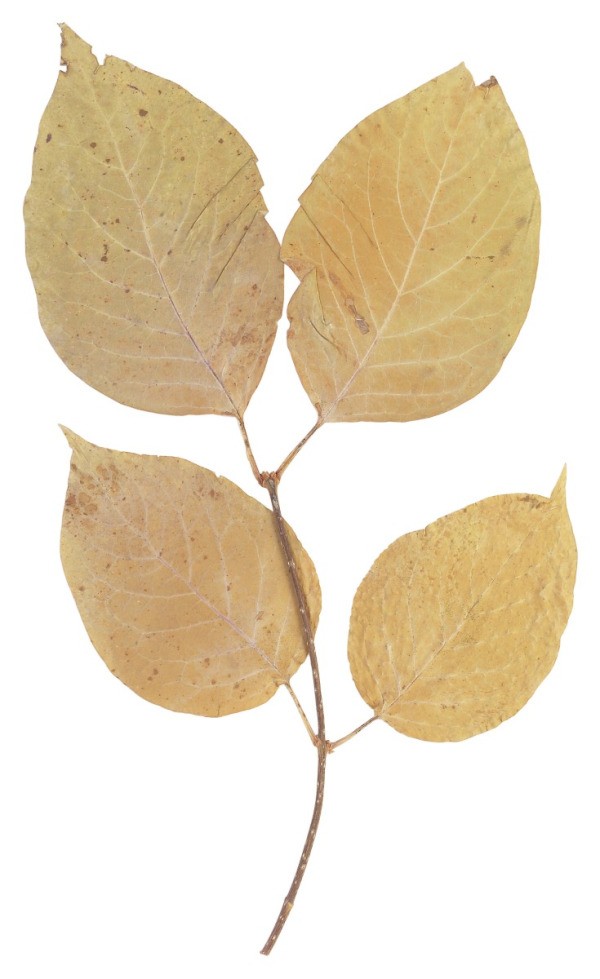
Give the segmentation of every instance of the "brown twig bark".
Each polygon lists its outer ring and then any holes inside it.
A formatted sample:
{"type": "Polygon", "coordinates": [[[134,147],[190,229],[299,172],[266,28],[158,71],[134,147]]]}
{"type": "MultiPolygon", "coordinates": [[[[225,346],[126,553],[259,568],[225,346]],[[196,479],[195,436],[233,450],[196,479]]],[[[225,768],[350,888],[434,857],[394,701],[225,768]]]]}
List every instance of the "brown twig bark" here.
{"type": "Polygon", "coordinates": [[[283,473],[302,448],[323,423],[321,417],[288,455],[277,471],[272,473],[261,473],[258,469],[242,416],[237,418],[252,471],[259,484],[268,490],[270,498],[280,544],[287,566],[290,579],[296,599],[302,630],[303,638],[311,666],[317,718],[317,732],[315,733],[290,683],[285,685],[297,708],[312,742],[317,750],[317,775],[315,799],[309,828],[296,871],[274,926],[260,954],[268,955],[273,948],[293,907],[314,843],[323,807],[327,755],[336,748],[352,738],[378,718],[372,717],[344,737],[334,742],[326,741],[324,711],[318,662],[314,637],[307,600],[295,560],[287,527],[281,512],[277,486],[283,473]]]}
{"type": "Polygon", "coordinates": [[[263,485],[261,474],[255,459],[250,443],[248,435],[242,415],[236,414],[236,416],[244,444],[247,457],[251,467],[254,476],[259,483],[259,484],[263,485]]]}
{"type": "Polygon", "coordinates": [[[300,717],[309,736],[313,745],[316,747],[318,746],[318,739],[294,690],[288,681],[285,685],[296,707],[300,717]]]}
{"type": "Polygon", "coordinates": [[[316,793],[312,816],[308,832],[297,868],[289,890],[284,900],[278,918],[260,954],[268,955],[274,946],[283,928],[292,908],[312,850],[323,806],[326,764],[328,749],[325,733],[325,722],[319,670],[314,637],[307,600],[299,575],[286,525],[281,513],[277,488],[278,474],[263,474],[261,481],[269,493],[281,546],[287,565],[290,578],[296,598],[302,627],[303,638],[311,666],[317,717],[317,727],[316,742],[318,757],[316,793]]]}
{"type": "Polygon", "coordinates": [[[317,421],[309,431],[298,443],[281,464],[276,471],[277,480],[279,480],[292,461],[303,447],[324,423],[324,419],[320,416],[317,421]]]}
{"type": "Polygon", "coordinates": [[[343,737],[333,742],[327,742],[327,748],[330,753],[340,746],[353,738],[372,723],[379,719],[378,715],[374,715],[343,737]]]}

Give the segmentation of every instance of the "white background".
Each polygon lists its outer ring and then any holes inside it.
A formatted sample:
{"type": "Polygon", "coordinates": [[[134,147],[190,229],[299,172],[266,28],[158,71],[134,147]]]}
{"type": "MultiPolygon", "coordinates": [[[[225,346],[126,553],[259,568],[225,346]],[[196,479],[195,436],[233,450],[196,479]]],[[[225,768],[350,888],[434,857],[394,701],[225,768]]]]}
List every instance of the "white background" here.
{"type": "MultiPolygon", "coordinates": [[[[563,7],[515,2],[384,3],[268,2],[41,2],[22,0],[4,24],[2,269],[3,273],[3,618],[2,723],[4,967],[6,978],[119,979],[330,976],[363,977],[383,972],[413,979],[562,976],[597,977],[600,964],[597,933],[598,583],[598,254],[597,52],[589,5],[576,0],[563,7]],[[305,881],[279,944],[269,960],[258,956],[294,871],[312,807],[315,754],[285,691],[256,711],[215,721],[167,712],[142,701],[113,678],[89,643],[62,575],[57,548],[70,453],[57,424],[62,422],[97,444],[132,451],[184,456],[228,476],[259,498],[232,419],[159,417],[118,405],[86,386],[64,367],[41,332],[23,254],[21,210],[39,118],[53,88],[59,57],[58,20],[65,20],[103,56],[109,52],[180,83],[232,121],[258,155],[271,221],[280,238],[313,171],[342,135],[368,113],[465,59],[478,82],[495,73],[525,135],[542,195],[543,227],[539,276],[529,319],[498,377],[478,398],[443,416],[407,425],[327,425],[301,453],[282,485],[282,506],[320,573],[325,605],[318,636],[330,739],[338,738],[370,715],[351,682],[344,648],[353,593],[377,554],[396,537],[481,497],[514,490],[549,494],[565,460],[569,467],[568,499],[580,555],[574,610],[555,669],[521,713],[492,732],[453,746],[407,740],[379,722],[331,756],[323,821],[305,881]]],[[[277,346],[246,418],[260,467],[273,469],[315,419],[286,352],[283,321],[277,346]]],[[[295,684],[308,707],[311,693],[306,666],[295,684]]]]}

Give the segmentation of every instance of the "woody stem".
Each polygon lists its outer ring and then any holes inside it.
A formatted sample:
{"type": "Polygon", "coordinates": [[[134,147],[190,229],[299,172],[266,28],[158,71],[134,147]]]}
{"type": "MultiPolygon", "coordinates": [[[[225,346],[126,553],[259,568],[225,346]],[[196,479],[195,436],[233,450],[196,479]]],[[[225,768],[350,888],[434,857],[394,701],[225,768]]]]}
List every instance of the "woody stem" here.
{"type": "Polygon", "coordinates": [[[312,626],[306,596],[301,583],[286,524],[282,516],[277,489],[278,477],[274,474],[263,474],[262,483],[269,492],[281,548],[286,560],[290,580],[296,597],[304,642],[311,665],[317,717],[317,728],[316,743],[318,758],[316,791],[313,811],[307,835],[295,874],[274,926],[260,954],[268,955],[274,946],[283,928],[292,908],[312,850],[323,807],[326,763],[328,750],[325,734],[325,721],[318,663],[312,626]]]}

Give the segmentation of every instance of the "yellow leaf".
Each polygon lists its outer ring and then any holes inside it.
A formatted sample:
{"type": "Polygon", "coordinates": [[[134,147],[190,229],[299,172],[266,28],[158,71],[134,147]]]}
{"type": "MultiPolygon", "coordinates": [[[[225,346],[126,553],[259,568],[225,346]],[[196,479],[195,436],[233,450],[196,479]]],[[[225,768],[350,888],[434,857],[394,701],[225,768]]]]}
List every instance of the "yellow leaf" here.
{"type": "MultiPolygon", "coordinates": [[[[233,713],[265,703],[306,658],[302,630],[271,512],[229,481],[182,459],[136,455],[99,448],[67,431],[73,454],[62,531],[62,557],[65,573],[90,638],[111,671],[143,698],[170,709],[209,716],[233,713]]],[[[320,588],[312,562],[290,530],[314,628],[320,611],[320,588]]]]}
{"type": "Polygon", "coordinates": [[[529,307],[537,267],[539,228],[539,196],[522,136],[495,78],[477,87],[465,67],[461,65],[366,118],[340,142],[316,173],[284,237],[282,256],[302,280],[289,306],[290,327],[288,341],[301,381],[324,421],[390,420],[407,421],[442,413],[473,397],[493,379],[513,344],[529,307]]]}
{"type": "Polygon", "coordinates": [[[141,409],[172,414],[199,413],[242,414],[262,375],[282,308],[283,271],[276,237],[265,220],[260,177],[252,150],[228,122],[180,87],[111,56],[100,67],[89,46],[67,27],[63,27],[63,58],[68,70],[59,74],[55,91],[42,119],[34,160],[32,182],[25,204],[28,261],[38,296],[40,319],[50,341],[67,366],[89,384],[118,401],[141,409]]]}
{"type": "Polygon", "coordinates": [[[487,730],[516,713],[525,704],[555,662],[561,636],[571,611],[576,564],[576,549],[565,501],[565,471],[550,498],[515,494],[489,498],[440,519],[423,530],[401,537],[380,555],[358,589],[353,605],[349,641],[349,659],[358,691],[379,717],[404,734],[430,741],[456,741],[487,730]]]}

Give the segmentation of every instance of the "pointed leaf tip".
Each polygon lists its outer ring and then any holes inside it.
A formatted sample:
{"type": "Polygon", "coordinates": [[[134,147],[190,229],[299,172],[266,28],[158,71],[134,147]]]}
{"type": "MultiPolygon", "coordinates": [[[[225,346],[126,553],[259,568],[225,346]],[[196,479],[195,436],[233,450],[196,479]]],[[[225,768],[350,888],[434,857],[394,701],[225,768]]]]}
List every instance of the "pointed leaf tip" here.
{"type": "Polygon", "coordinates": [[[67,427],[63,425],[59,424],[59,428],[65,437],[70,447],[72,447],[74,439],[78,438],[72,430],[67,427]]]}
{"type": "Polygon", "coordinates": [[[92,443],[90,443],[72,430],[65,426],[59,424],[59,427],[66,439],[69,446],[73,453],[78,452],[82,452],[86,448],[95,449],[99,448],[92,443]]]}
{"type": "Polygon", "coordinates": [[[67,66],[67,74],[70,67],[80,64],[87,67],[91,70],[95,70],[99,65],[98,61],[92,51],[92,47],[65,23],[60,23],[59,27],[61,31],[61,63],[67,66]]]}
{"type": "Polygon", "coordinates": [[[562,469],[556,484],[551,494],[551,498],[554,502],[566,505],[566,495],[567,473],[567,465],[565,464],[562,469]]]}

